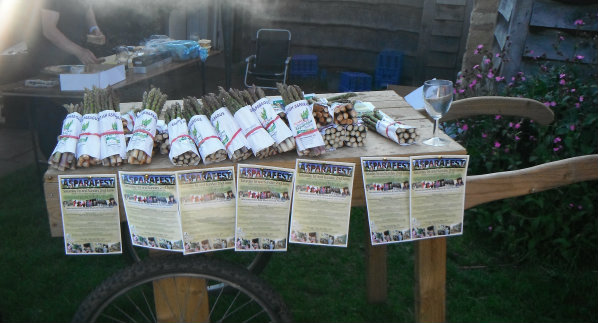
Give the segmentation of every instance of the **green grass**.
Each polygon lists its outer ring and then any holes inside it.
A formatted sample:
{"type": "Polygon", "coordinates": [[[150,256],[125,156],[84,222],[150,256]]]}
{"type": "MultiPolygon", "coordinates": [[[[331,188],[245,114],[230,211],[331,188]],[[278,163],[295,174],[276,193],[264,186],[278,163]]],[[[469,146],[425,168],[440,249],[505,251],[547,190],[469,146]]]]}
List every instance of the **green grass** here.
{"type": "MultiPolygon", "coordinates": [[[[128,264],[124,256],[65,256],[62,238],[51,238],[42,193],[33,167],[28,167],[0,179],[0,235],[4,238],[0,248],[0,313],[2,322],[69,322],[81,300],[103,280],[128,264]]],[[[574,271],[538,261],[521,264],[511,264],[498,257],[498,253],[483,235],[469,232],[465,226],[465,236],[449,238],[447,264],[447,321],[453,322],[598,322],[598,264],[592,264],[574,271]]],[[[288,252],[275,254],[262,276],[282,295],[289,306],[296,322],[324,321],[329,322],[413,322],[413,242],[388,246],[389,297],[387,303],[371,305],[366,302],[365,295],[365,255],[364,208],[353,208],[352,213],[348,248],[321,247],[290,244],[288,252]]]]}

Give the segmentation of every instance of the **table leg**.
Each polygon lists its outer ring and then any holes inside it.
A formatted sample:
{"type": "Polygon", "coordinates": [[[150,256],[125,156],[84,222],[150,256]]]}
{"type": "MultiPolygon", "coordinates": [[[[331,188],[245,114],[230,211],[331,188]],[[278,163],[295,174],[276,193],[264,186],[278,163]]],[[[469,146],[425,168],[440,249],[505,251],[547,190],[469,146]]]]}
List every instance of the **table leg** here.
{"type": "Polygon", "coordinates": [[[209,304],[206,283],[204,279],[184,277],[167,278],[153,282],[154,298],[156,309],[157,322],[209,322],[209,304]],[[200,304],[198,310],[197,305],[200,304]]]}
{"type": "Polygon", "coordinates": [[[34,155],[34,160],[37,173],[38,177],[40,180],[40,186],[44,187],[43,186],[43,182],[42,177],[43,173],[40,167],[39,162],[39,157],[38,152],[39,144],[37,140],[37,133],[36,128],[34,123],[33,110],[33,105],[30,98],[25,98],[24,103],[26,107],[27,112],[28,124],[28,129],[31,137],[32,147],[34,155]]]}
{"type": "Polygon", "coordinates": [[[202,89],[202,95],[206,96],[206,79],[205,66],[205,62],[201,61],[201,71],[202,89]]]}
{"type": "Polygon", "coordinates": [[[366,247],[366,287],[367,299],[369,303],[382,303],[386,301],[388,296],[387,259],[387,246],[385,245],[372,246],[367,214],[365,217],[366,226],[365,224],[366,237],[365,241],[366,247]]]}
{"type": "Polygon", "coordinates": [[[446,280],[446,242],[447,238],[434,238],[417,241],[415,243],[415,284],[414,288],[415,298],[415,322],[421,323],[436,322],[445,322],[446,280]]]}

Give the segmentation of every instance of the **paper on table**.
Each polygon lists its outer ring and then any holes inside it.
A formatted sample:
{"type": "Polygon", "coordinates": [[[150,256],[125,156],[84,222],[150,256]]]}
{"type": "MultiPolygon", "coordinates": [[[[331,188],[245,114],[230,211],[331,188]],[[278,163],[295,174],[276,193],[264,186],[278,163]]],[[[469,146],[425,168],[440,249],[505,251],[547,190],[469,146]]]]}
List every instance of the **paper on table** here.
{"type": "Polygon", "coordinates": [[[418,110],[422,110],[424,109],[423,90],[423,85],[412,92],[406,95],[404,99],[415,109],[418,110]]]}

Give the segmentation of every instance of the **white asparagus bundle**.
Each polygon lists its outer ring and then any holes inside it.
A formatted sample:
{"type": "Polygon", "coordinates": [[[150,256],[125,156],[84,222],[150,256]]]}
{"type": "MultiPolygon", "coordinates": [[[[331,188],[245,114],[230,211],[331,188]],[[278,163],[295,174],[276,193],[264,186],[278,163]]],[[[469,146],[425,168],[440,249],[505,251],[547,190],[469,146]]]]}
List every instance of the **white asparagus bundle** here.
{"type": "Polygon", "coordinates": [[[330,113],[329,110],[329,106],[320,102],[314,102],[312,108],[312,113],[318,127],[319,128],[325,127],[325,126],[330,124],[334,121],[333,117],[330,113]]]}
{"type": "Polygon", "coordinates": [[[262,89],[253,86],[247,90],[241,92],[242,95],[246,103],[251,105],[251,110],[257,117],[261,124],[266,130],[276,143],[276,148],[279,153],[286,152],[295,149],[295,140],[293,134],[285,122],[275,110],[262,89]]]}
{"type": "Polygon", "coordinates": [[[291,131],[293,132],[296,142],[297,152],[299,156],[318,156],[326,152],[324,141],[318,129],[309,104],[303,97],[303,93],[299,87],[295,85],[288,86],[277,82],[277,86],[285,103],[285,110],[291,131]]]}
{"type": "Polygon", "coordinates": [[[392,140],[401,145],[410,145],[416,143],[419,138],[419,133],[417,128],[398,122],[387,116],[380,114],[381,111],[377,110],[372,113],[362,115],[362,121],[372,130],[374,130],[381,135],[392,140]]]}
{"type": "Polygon", "coordinates": [[[80,105],[69,105],[67,108],[70,112],[63,121],[61,134],[58,138],[57,144],[48,161],[50,167],[63,171],[68,168],[71,169],[75,169],[76,165],[76,161],[75,157],[78,139],[81,132],[81,127],[82,117],[79,112],[81,109],[80,105]]]}
{"type": "Polygon", "coordinates": [[[219,97],[231,111],[234,115],[235,121],[239,124],[248,143],[255,156],[260,159],[266,158],[271,156],[277,154],[276,144],[272,138],[263,127],[255,115],[251,112],[251,108],[245,101],[240,91],[231,89],[227,92],[221,87],[219,87],[219,97]]]}
{"type": "Polygon", "coordinates": [[[182,110],[179,103],[175,103],[165,111],[165,120],[168,125],[168,131],[170,144],[171,148],[169,154],[169,158],[173,165],[182,166],[197,165],[200,160],[199,154],[195,145],[189,133],[186,121],[182,116],[182,110]]]}
{"type": "Polygon", "coordinates": [[[349,102],[350,103],[334,103],[330,105],[334,111],[333,119],[336,124],[343,125],[347,125],[355,123],[357,116],[357,111],[354,111],[353,104],[349,102]]]}
{"type": "Polygon", "coordinates": [[[101,89],[93,87],[88,97],[89,103],[94,106],[95,111],[98,111],[100,142],[100,159],[103,166],[119,166],[123,163],[126,153],[126,144],[122,121],[120,113],[120,107],[118,98],[110,86],[105,89],[101,89]]]}
{"type": "Polygon", "coordinates": [[[205,165],[207,165],[225,160],[227,156],[226,150],[212,124],[207,116],[203,114],[203,109],[200,104],[198,99],[194,97],[188,97],[183,100],[183,113],[185,118],[189,120],[188,126],[190,135],[198,149],[198,151],[205,165]]]}
{"type": "Polygon", "coordinates": [[[213,111],[210,116],[210,120],[227,151],[229,159],[234,162],[242,161],[250,157],[252,153],[248,143],[239,125],[237,124],[229,110],[224,106],[222,104],[214,94],[210,94],[202,98],[203,104],[207,111],[213,111]],[[218,106],[223,106],[219,108],[218,106]]]}
{"type": "Polygon", "coordinates": [[[99,117],[97,113],[89,113],[84,115],[83,114],[81,133],[77,145],[77,167],[82,167],[86,168],[91,166],[100,165],[100,140],[99,117]]]}
{"type": "Polygon", "coordinates": [[[329,127],[321,131],[325,141],[327,150],[334,150],[343,147],[360,147],[364,145],[366,141],[367,129],[364,125],[349,125],[345,126],[329,127]]]}
{"type": "Polygon", "coordinates": [[[156,135],[154,138],[153,149],[152,154],[154,155],[158,154],[165,155],[169,154],[170,150],[170,144],[167,125],[164,120],[158,120],[156,127],[156,135]]]}
{"type": "Polygon", "coordinates": [[[132,135],[127,147],[127,161],[131,164],[146,164],[151,163],[157,124],[159,114],[167,99],[166,95],[161,93],[160,89],[156,88],[152,88],[149,92],[144,92],[142,99],[142,111],[137,114],[134,124],[132,135]]]}

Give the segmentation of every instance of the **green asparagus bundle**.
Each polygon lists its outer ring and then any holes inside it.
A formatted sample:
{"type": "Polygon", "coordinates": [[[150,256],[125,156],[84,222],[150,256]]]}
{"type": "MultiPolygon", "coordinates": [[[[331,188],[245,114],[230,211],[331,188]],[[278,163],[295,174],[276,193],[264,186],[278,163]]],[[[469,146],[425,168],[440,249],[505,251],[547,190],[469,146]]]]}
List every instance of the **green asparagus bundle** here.
{"type": "Polygon", "coordinates": [[[231,104],[234,110],[237,106],[241,104],[237,101],[234,102],[228,93],[222,88],[218,97],[211,93],[202,98],[203,106],[205,109],[206,115],[210,117],[210,120],[216,131],[222,143],[226,148],[229,159],[235,162],[247,159],[252,155],[246,139],[226,104],[231,104]]]}
{"type": "Polygon", "coordinates": [[[226,150],[210,121],[204,112],[204,109],[197,98],[193,97],[188,97],[183,100],[183,113],[188,122],[189,133],[194,141],[203,160],[205,165],[225,160],[227,156],[226,150]]]}
{"type": "MultiPolygon", "coordinates": [[[[92,90],[87,89],[85,90],[82,104],[83,116],[82,127],[80,137],[77,146],[77,167],[82,167],[86,168],[90,166],[99,165],[100,163],[100,153],[99,120],[98,113],[100,108],[99,104],[96,104],[96,100],[100,101],[102,96],[97,88],[94,87],[92,90]]],[[[103,104],[113,108],[115,103],[114,99],[109,102],[103,104]]],[[[108,97],[104,95],[104,101],[108,97]]]]}
{"type": "Polygon", "coordinates": [[[149,92],[145,91],[142,97],[142,111],[137,114],[135,121],[135,126],[128,144],[127,151],[127,159],[129,164],[147,164],[152,162],[152,155],[156,134],[156,127],[158,118],[167,99],[167,95],[161,93],[159,88],[153,87],[149,92]]]}
{"type": "Polygon", "coordinates": [[[310,106],[303,96],[303,92],[299,86],[295,85],[287,85],[280,83],[276,84],[285,105],[285,112],[295,139],[297,150],[299,156],[318,156],[326,152],[325,144],[321,134],[319,131],[310,106]]]}
{"type": "Polygon", "coordinates": [[[65,107],[69,113],[65,118],[63,122],[61,134],[58,138],[57,144],[51,156],[48,161],[50,167],[63,171],[68,168],[71,169],[75,169],[76,165],[76,158],[75,158],[77,142],[81,131],[81,127],[82,115],[81,117],[82,108],[80,104],[65,105],[65,107]]]}
{"type": "Polygon", "coordinates": [[[164,117],[168,127],[169,139],[171,148],[169,154],[169,158],[174,165],[181,166],[197,165],[200,160],[196,147],[188,133],[189,133],[186,120],[183,116],[183,109],[179,103],[176,102],[166,109],[164,117]]]}

